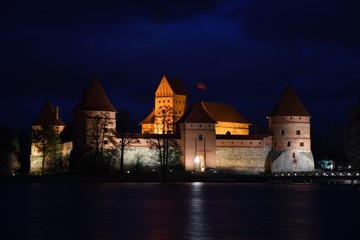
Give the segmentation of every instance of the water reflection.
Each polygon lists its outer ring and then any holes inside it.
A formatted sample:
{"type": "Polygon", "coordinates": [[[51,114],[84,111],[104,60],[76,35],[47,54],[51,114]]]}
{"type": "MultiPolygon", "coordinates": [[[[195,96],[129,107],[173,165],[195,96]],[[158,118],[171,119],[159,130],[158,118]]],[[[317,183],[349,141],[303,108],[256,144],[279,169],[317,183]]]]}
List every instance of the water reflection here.
{"type": "Polygon", "coordinates": [[[345,239],[357,233],[357,214],[360,210],[358,189],[324,188],[306,185],[295,185],[200,183],[135,183],[131,184],[117,183],[82,184],[2,184],[0,203],[2,212],[1,229],[3,235],[10,236],[14,239],[43,239],[60,240],[83,239],[91,240],[118,239],[198,239],[202,240],[217,239],[345,239]]]}
{"type": "Polygon", "coordinates": [[[188,239],[196,239],[201,240],[206,239],[208,228],[207,217],[206,219],[205,213],[204,198],[202,192],[204,183],[199,182],[191,183],[191,195],[189,200],[189,211],[187,215],[188,217],[186,232],[188,235],[188,239]]]}

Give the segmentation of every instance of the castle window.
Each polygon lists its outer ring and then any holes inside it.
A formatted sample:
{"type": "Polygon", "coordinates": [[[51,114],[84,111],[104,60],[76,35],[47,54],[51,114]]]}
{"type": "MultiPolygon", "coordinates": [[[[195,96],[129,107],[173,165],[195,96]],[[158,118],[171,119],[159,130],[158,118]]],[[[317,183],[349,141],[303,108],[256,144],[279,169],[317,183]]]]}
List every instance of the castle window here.
{"type": "Polygon", "coordinates": [[[285,134],[284,130],[281,130],[281,133],[279,134],[284,135],[285,134]]]}
{"type": "Polygon", "coordinates": [[[161,100],[159,100],[159,103],[161,103],[161,100]]]}
{"type": "Polygon", "coordinates": [[[300,130],[296,130],[296,135],[300,135],[300,130]]]}
{"type": "Polygon", "coordinates": [[[300,146],[303,147],[304,147],[304,142],[300,142],[300,146]]]}
{"type": "Polygon", "coordinates": [[[292,117],[289,118],[292,119],[292,117]]]}
{"type": "Polygon", "coordinates": [[[231,135],[231,133],[232,132],[228,131],[227,130],[226,135],[231,135]]]}
{"type": "Polygon", "coordinates": [[[202,134],[199,134],[198,139],[200,142],[201,140],[202,142],[203,138],[202,134]]]}
{"type": "Polygon", "coordinates": [[[199,126],[200,127],[202,127],[201,123],[199,126]]]}
{"type": "Polygon", "coordinates": [[[170,101],[171,100],[168,100],[168,104],[170,101]]]}
{"type": "Polygon", "coordinates": [[[252,142],[249,143],[252,144],[252,142]]]}
{"type": "Polygon", "coordinates": [[[275,141],[273,145],[274,145],[275,148],[277,145],[277,143],[275,141]]]}
{"type": "Polygon", "coordinates": [[[290,147],[291,145],[291,143],[289,142],[287,142],[287,147],[290,147]]]}

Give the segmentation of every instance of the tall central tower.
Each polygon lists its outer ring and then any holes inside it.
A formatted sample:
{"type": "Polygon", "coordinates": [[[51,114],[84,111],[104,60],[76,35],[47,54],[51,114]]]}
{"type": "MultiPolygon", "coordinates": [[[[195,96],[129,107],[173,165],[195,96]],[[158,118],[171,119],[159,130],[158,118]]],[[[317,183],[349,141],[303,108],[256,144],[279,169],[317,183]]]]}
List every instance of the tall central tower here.
{"type": "Polygon", "coordinates": [[[185,89],[180,79],[172,78],[168,78],[164,75],[161,80],[159,84],[155,93],[155,100],[154,105],[155,107],[151,113],[141,122],[142,128],[141,133],[147,133],[162,134],[163,131],[168,132],[174,132],[174,129],[172,129],[173,124],[184,114],[186,108],[187,102],[187,97],[185,89]]]}

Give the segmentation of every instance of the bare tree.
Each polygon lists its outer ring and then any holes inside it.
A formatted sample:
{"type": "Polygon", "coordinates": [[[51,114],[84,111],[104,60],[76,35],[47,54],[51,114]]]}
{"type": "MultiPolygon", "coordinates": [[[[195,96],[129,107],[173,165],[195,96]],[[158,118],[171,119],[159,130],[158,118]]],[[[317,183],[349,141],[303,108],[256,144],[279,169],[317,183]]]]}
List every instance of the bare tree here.
{"type": "Polygon", "coordinates": [[[179,159],[181,153],[180,148],[175,140],[175,124],[176,120],[174,116],[174,109],[169,106],[162,106],[156,110],[155,116],[156,116],[154,125],[155,129],[158,134],[149,135],[150,138],[149,143],[151,149],[155,149],[157,152],[160,164],[161,172],[162,174],[166,174],[169,169],[169,163],[176,162],[177,159],[179,159]]]}
{"type": "Polygon", "coordinates": [[[119,139],[120,159],[120,166],[119,171],[120,169],[120,174],[124,174],[124,154],[126,147],[135,141],[139,141],[135,138],[134,129],[134,123],[130,113],[123,109],[123,110],[119,111],[118,115],[117,124],[117,135],[119,139]]]}
{"type": "Polygon", "coordinates": [[[116,140],[116,134],[115,129],[111,127],[115,119],[111,119],[109,113],[105,112],[96,116],[92,118],[91,133],[90,131],[89,136],[90,147],[88,150],[89,155],[87,156],[91,163],[89,167],[93,171],[102,173],[110,170],[114,165],[115,160],[118,154],[117,148],[119,143],[116,140]]]}

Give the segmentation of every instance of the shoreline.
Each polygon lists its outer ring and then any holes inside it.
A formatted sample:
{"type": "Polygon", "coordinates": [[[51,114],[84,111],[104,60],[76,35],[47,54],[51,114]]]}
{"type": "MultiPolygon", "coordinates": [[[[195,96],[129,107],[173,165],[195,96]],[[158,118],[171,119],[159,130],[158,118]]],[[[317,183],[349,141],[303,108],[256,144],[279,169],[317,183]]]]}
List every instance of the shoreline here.
{"type": "Polygon", "coordinates": [[[173,173],[165,175],[150,173],[139,173],[137,174],[123,174],[91,175],[79,174],[43,175],[30,175],[0,176],[0,183],[72,183],[186,183],[200,182],[223,183],[253,183],[276,184],[282,184],[293,185],[297,184],[310,185],[348,186],[360,188],[360,176],[346,177],[334,177],[312,176],[281,176],[283,177],[275,176],[252,175],[223,173],[173,173]]]}

